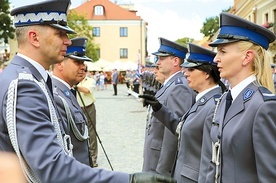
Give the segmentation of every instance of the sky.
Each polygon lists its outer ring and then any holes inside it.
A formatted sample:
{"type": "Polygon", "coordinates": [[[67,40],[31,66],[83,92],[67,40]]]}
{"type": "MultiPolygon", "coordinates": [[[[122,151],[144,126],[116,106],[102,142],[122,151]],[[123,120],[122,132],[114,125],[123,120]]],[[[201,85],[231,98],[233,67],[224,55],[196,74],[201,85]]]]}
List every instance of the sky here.
{"type": "MultiPolygon", "coordinates": [[[[234,0],[116,0],[117,4],[127,4],[132,3],[137,11],[137,15],[139,16],[148,23],[148,52],[151,53],[156,51],[159,47],[159,43],[158,38],[161,37],[168,39],[172,41],[186,37],[192,38],[196,40],[200,40],[203,38],[203,34],[199,33],[204,21],[208,18],[216,16],[223,10],[227,9],[234,4],[234,0]]],[[[43,0],[32,0],[26,4],[26,1],[20,0],[9,0],[13,7],[17,7],[25,5],[42,1],[43,0]]],[[[71,0],[72,3],[70,9],[81,5],[85,0],[71,0]]],[[[110,0],[114,2],[115,0],[110,0]]]]}

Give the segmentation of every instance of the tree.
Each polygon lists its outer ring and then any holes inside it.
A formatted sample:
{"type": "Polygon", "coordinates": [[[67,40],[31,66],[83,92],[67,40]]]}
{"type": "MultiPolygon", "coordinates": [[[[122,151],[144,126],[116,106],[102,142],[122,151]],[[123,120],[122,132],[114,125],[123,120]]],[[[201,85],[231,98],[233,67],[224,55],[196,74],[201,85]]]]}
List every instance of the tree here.
{"type": "MultiPolygon", "coordinates": [[[[200,30],[200,33],[205,34],[203,35],[210,38],[208,39],[211,39],[219,29],[219,16],[214,16],[216,17],[212,17],[206,18],[205,23],[204,21],[203,26],[200,30]]],[[[221,11],[223,12],[228,12],[231,8],[230,6],[228,9],[224,10],[221,11]]]]}
{"type": "Polygon", "coordinates": [[[92,30],[92,26],[89,26],[88,23],[87,19],[83,16],[77,14],[74,10],[70,10],[68,14],[68,26],[77,32],[77,34],[73,34],[69,35],[70,38],[81,37],[86,37],[88,40],[86,50],[86,55],[94,61],[96,61],[100,58],[99,57],[98,53],[99,47],[98,45],[94,43],[94,39],[91,32],[92,30]]]}
{"type": "Polygon", "coordinates": [[[204,36],[211,38],[212,38],[217,31],[218,31],[219,27],[219,17],[217,16],[215,17],[206,18],[205,23],[204,21],[203,26],[200,30],[200,33],[204,34],[204,36]]]}
{"type": "Polygon", "coordinates": [[[9,0],[1,0],[0,5],[0,23],[1,21],[0,28],[0,40],[4,39],[4,43],[8,43],[9,38],[13,39],[15,36],[14,34],[15,30],[13,26],[13,23],[9,15],[10,13],[9,8],[10,10],[10,4],[9,0]]]}
{"type": "Polygon", "coordinates": [[[176,43],[181,44],[179,45],[188,46],[186,45],[190,42],[193,42],[195,40],[192,38],[183,37],[185,38],[178,39],[177,38],[176,43]]]}

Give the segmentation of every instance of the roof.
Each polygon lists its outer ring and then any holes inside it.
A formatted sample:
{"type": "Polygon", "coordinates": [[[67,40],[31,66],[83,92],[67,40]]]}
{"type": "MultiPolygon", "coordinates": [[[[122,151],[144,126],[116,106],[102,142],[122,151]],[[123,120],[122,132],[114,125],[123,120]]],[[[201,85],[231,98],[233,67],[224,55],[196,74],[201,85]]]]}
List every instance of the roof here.
{"type": "Polygon", "coordinates": [[[84,16],[86,19],[91,20],[141,20],[141,17],[136,15],[136,11],[124,9],[120,5],[112,3],[111,1],[107,0],[87,0],[86,2],[79,6],[73,9],[78,14],[84,16]],[[94,11],[94,7],[99,5],[103,6],[104,10],[104,14],[102,15],[95,15],[94,11]]]}

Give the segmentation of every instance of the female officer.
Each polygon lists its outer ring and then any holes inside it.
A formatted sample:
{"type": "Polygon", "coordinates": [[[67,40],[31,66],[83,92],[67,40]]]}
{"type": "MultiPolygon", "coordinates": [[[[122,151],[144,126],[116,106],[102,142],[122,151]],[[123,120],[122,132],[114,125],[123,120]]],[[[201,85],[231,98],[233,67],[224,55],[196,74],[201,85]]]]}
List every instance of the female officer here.
{"type": "MultiPolygon", "coordinates": [[[[154,111],[153,115],[159,120],[176,135],[178,135],[179,143],[178,153],[174,169],[173,176],[177,181],[178,183],[197,182],[202,179],[205,179],[207,169],[211,156],[211,147],[208,146],[209,150],[201,153],[202,143],[203,141],[211,143],[210,135],[210,131],[215,105],[216,101],[224,91],[225,87],[220,80],[219,72],[217,67],[213,60],[216,53],[191,43],[188,44],[189,54],[186,62],[182,65],[186,68],[185,76],[190,87],[199,93],[196,98],[196,102],[186,114],[180,119],[172,113],[170,111],[166,106],[159,106],[159,110],[156,110],[155,106],[156,104],[152,104],[145,95],[145,102],[150,102],[154,111]],[[200,167],[200,161],[205,166],[200,167]]],[[[156,102],[158,107],[158,102],[156,100],[156,102]]]]}
{"type": "Polygon", "coordinates": [[[275,111],[276,105],[276,97],[272,92],[274,91],[269,60],[267,54],[266,50],[271,42],[275,41],[275,35],[265,28],[231,14],[225,13],[221,13],[220,18],[220,25],[221,29],[217,38],[210,46],[217,47],[217,54],[214,60],[216,62],[220,72],[220,76],[228,80],[230,84],[230,90],[219,100],[215,111],[213,124],[211,130],[211,134],[213,153],[212,159],[207,176],[206,182],[241,183],[268,183],[275,182],[276,178],[276,168],[275,163],[276,145],[275,141],[276,133],[276,115],[275,111]],[[227,112],[227,104],[232,103],[227,112]]]}

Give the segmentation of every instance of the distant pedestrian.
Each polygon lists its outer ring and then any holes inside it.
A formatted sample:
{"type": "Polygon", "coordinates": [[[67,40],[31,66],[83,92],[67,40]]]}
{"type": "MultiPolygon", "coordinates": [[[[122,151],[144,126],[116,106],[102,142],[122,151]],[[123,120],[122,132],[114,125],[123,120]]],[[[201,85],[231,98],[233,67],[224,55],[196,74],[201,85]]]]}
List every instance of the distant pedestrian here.
{"type": "Polygon", "coordinates": [[[111,76],[112,81],[112,85],[113,85],[114,92],[113,96],[117,96],[117,85],[119,82],[119,77],[117,69],[115,68],[112,73],[112,78],[111,76]]]}
{"type": "Polygon", "coordinates": [[[96,100],[93,94],[93,81],[92,83],[93,78],[88,77],[87,66],[85,67],[86,75],[84,78],[77,86],[79,92],[77,96],[77,99],[80,106],[81,106],[84,113],[87,119],[88,128],[89,134],[89,144],[90,142],[89,149],[91,162],[91,166],[96,167],[98,166],[97,160],[98,156],[98,143],[97,139],[96,116],[96,106],[95,104],[96,100]]]}
{"type": "Polygon", "coordinates": [[[103,72],[101,70],[100,74],[99,79],[100,77],[99,82],[100,82],[99,87],[100,85],[100,90],[104,90],[105,84],[105,76],[103,72]]]}

